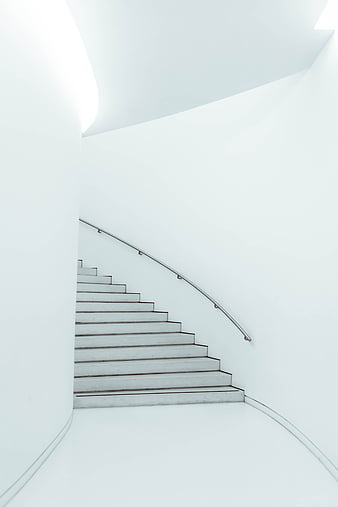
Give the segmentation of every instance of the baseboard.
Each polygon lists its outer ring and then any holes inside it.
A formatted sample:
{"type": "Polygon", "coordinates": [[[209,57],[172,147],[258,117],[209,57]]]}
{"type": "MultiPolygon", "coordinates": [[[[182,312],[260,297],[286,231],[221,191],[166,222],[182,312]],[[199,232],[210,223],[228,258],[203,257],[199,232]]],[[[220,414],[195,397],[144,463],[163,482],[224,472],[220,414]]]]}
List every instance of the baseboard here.
{"type": "Polygon", "coordinates": [[[245,396],[245,402],[249,405],[259,410],[274,420],[289,432],[308,449],[332,476],[338,483],[338,468],[321,450],[317,445],[313,442],[301,431],[293,424],[284,417],[274,410],[266,405],[246,395],[245,396]]]}
{"type": "Polygon", "coordinates": [[[48,445],[44,450],[13,484],[10,485],[0,496],[0,507],[6,506],[13,498],[25,485],[32,477],[38,470],[62,440],[66,434],[70,427],[72,420],[73,414],[73,410],[66,423],[55,437],[48,445]]]}

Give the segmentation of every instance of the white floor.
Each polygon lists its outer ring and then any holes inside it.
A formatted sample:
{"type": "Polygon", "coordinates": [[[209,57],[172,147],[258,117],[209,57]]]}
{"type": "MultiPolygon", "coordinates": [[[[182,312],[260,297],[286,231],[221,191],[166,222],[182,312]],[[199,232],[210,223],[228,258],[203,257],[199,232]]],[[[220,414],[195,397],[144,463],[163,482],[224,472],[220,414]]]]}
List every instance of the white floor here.
{"type": "Polygon", "coordinates": [[[72,427],[63,441],[35,476],[10,503],[11,507],[94,507],[101,506],[128,507],[206,507],[210,505],[232,507],[338,507],[338,485],[311,454],[290,434],[264,415],[244,403],[103,409],[84,409],[75,411],[72,427]]]}

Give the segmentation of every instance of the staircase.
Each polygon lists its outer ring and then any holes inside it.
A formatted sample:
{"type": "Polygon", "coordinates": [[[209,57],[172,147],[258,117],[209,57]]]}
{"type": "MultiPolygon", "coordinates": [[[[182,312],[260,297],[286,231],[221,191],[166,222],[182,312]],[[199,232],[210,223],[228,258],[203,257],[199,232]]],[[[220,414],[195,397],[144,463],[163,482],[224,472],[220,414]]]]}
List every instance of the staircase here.
{"type": "Polygon", "coordinates": [[[83,267],[83,260],[78,260],[78,273],[76,315],[74,400],[75,408],[197,403],[224,402],[244,402],[244,391],[231,385],[231,374],[220,370],[220,360],[208,356],[208,348],[204,345],[196,344],[194,334],[182,332],[180,322],[168,321],[168,313],[155,311],[153,302],[140,302],[140,293],[128,293],[125,284],[113,284],[111,276],[98,276],[96,268],[83,267]]]}

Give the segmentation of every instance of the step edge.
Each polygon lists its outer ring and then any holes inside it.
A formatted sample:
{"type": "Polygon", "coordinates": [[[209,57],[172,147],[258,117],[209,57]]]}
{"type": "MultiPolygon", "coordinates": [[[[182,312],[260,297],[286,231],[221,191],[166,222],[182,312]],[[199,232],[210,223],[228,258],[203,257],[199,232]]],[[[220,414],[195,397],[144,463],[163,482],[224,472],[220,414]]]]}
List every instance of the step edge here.
{"type": "Polygon", "coordinates": [[[95,324],[93,325],[108,324],[128,324],[147,323],[157,323],[161,322],[177,324],[182,324],[182,322],[172,321],[115,321],[111,322],[75,322],[75,324],[80,325],[90,325],[95,324]]]}
{"type": "Polygon", "coordinates": [[[153,335],[162,334],[164,335],[177,334],[177,333],[191,336],[195,336],[195,334],[193,333],[177,331],[169,331],[157,332],[153,332],[149,331],[151,332],[133,333],[110,333],[104,334],[106,333],[95,334],[91,334],[83,335],[75,334],[75,338],[82,337],[90,337],[101,336],[103,337],[112,336],[137,335],[153,335]]]}
{"type": "Polygon", "coordinates": [[[162,375],[185,374],[189,374],[204,373],[202,374],[219,372],[231,377],[232,375],[229,373],[216,369],[214,370],[191,370],[185,371],[151,372],[127,373],[108,374],[94,375],[80,375],[78,376],[74,375],[74,379],[84,378],[88,379],[92,378],[113,377],[111,378],[120,377],[140,376],[149,375],[162,375]]]}
{"type": "MultiPolygon", "coordinates": [[[[129,348],[133,349],[138,348],[142,349],[146,347],[176,347],[181,347],[188,346],[199,347],[208,348],[208,346],[206,345],[202,345],[191,343],[181,343],[183,344],[177,343],[170,343],[169,344],[165,344],[143,345],[137,345],[115,346],[108,346],[86,347],[75,347],[74,350],[87,350],[108,349],[120,349],[118,348],[124,349],[129,348]]],[[[209,357],[211,356],[206,356],[209,357]]]]}
{"type": "Polygon", "coordinates": [[[230,384],[229,385],[223,384],[225,385],[210,385],[198,386],[166,387],[153,388],[133,389],[124,389],[108,390],[100,391],[96,390],[90,391],[74,391],[73,395],[82,394],[86,395],[89,394],[98,394],[102,395],[104,393],[119,393],[117,394],[124,393],[129,394],[136,391],[148,391],[146,392],[157,390],[172,390],[172,391],[180,389],[194,389],[227,388],[232,388],[237,391],[239,390],[244,392],[244,390],[236,388],[230,384]]]}
{"type": "Polygon", "coordinates": [[[182,394],[198,394],[205,393],[203,394],[212,393],[241,393],[241,390],[235,389],[208,390],[202,390],[196,391],[190,391],[186,390],[170,392],[161,392],[157,393],[151,392],[141,392],[123,393],[116,392],[108,394],[95,394],[91,393],[87,394],[78,394],[74,393],[75,398],[99,398],[106,397],[108,398],[114,396],[152,396],[169,394],[173,394],[177,395],[182,394]]]}
{"type": "Polygon", "coordinates": [[[216,358],[212,358],[208,356],[175,356],[173,357],[163,357],[137,358],[115,359],[92,360],[80,361],[74,361],[74,364],[81,364],[104,363],[109,363],[137,361],[147,361],[162,360],[160,361],[167,360],[185,360],[204,359],[202,360],[209,359],[212,361],[216,361],[220,362],[220,360],[216,358]]]}

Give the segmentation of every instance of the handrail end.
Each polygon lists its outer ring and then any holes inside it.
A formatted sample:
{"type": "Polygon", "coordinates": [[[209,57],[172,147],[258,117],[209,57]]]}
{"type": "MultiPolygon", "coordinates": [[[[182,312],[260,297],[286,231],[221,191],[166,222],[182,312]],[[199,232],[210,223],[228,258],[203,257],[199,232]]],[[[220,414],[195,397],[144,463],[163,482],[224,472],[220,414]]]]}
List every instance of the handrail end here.
{"type": "Polygon", "coordinates": [[[243,337],[245,341],[252,342],[252,338],[248,335],[244,334],[243,337]]]}

